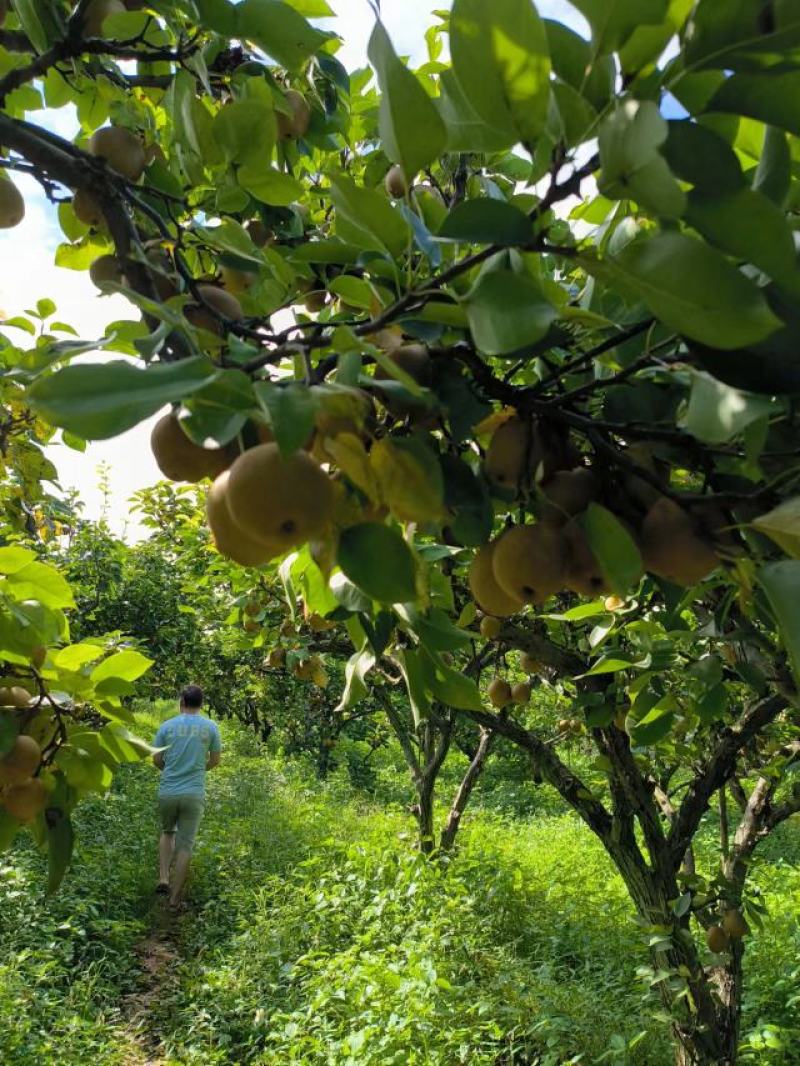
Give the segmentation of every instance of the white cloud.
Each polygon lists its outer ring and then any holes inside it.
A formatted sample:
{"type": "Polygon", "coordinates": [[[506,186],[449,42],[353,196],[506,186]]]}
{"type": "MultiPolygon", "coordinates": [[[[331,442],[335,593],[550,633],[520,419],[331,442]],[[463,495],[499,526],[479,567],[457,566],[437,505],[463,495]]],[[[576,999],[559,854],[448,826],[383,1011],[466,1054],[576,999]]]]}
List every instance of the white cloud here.
{"type": "MultiPolygon", "coordinates": [[[[20,314],[44,295],[55,300],[59,318],[75,327],[82,337],[101,337],[108,322],[133,315],[130,305],[121,297],[99,297],[86,273],[58,269],[53,264],[54,251],[61,238],[53,205],[46,200],[36,181],[22,174],[14,178],[26,198],[27,213],[24,222],[12,231],[0,231],[0,306],[7,315],[20,314]]],[[[98,518],[103,503],[97,482],[97,468],[102,462],[111,466],[111,526],[135,539],[146,533],[135,521],[129,521],[128,500],[132,492],[154,483],[160,476],[148,446],[153,418],[113,440],[92,443],[82,455],[57,444],[48,451],[58,469],[62,488],[76,487],[85,504],[87,517],[98,518]]],[[[410,56],[414,65],[426,59],[425,31],[432,23],[432,10],[450,8],[450,0],[381,0],[381,15],[398,53],[410,56]]],[[[337,17],[323,24],[339,33],[345,42],[338,55],[349,69],[365,65],[367,44],[374,20],[368,0],[330,0],[337,17]]],[[[587,26],[580,15],[564,0],[542,0],[537,6],[544,17],[558,18],[585,34],[587,26]]],[[[79,128],[72,109],[37,113],[36,121],[71,139],[79,128]]]]}

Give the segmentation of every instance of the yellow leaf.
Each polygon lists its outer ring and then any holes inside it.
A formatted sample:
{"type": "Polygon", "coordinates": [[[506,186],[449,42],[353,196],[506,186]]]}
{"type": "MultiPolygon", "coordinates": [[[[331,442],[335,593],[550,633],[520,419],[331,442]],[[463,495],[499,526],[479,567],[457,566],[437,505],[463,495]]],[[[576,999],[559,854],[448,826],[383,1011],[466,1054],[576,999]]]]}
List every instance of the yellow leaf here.
{"type": "Polygon", "coordinates": [[[386,437],[374,444],[370,454],[371,465],[377,479],[383,499],[396,519],[406,522],[426,522],[444,518],[442,471],[432,454],[431,461],[427,462],[412,450],[397,444],[386,437]]]}
{"type": "Polygon", "coordinates": [[[369,456],[361,439],[353,434],[345,432],[324,440],[324,448],[327,453],[352,484],[362,491],[373,503],[380,502],[380,492],[379,485],[371,465],[369,456]]]}

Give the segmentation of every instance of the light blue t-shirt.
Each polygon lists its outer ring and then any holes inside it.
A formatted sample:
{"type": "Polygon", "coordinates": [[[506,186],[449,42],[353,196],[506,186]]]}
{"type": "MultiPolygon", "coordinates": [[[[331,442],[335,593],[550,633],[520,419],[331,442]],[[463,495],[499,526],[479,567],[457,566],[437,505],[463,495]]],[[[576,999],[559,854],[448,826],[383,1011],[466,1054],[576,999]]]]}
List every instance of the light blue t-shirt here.
{"type": "Polygon", "coordinates": [[[159,796],[176,796],[189,795],[202,797],[205,793],[206,763],[209,753],[221,752],[221,742],[217,724],[199,714],[188,714],[182,713],[162,723],[157,732],[154,742],[155,747],[164,749],[164,768],[161,774],[159,796]]]}

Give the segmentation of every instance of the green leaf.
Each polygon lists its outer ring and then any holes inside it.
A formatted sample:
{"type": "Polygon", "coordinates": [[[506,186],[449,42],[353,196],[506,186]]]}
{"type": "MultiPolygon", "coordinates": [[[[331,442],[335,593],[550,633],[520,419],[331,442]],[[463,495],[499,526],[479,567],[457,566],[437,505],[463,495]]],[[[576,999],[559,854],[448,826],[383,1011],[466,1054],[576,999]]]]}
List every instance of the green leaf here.
{"type": "Polygon", "coordinates": [[[675,717],[675,706],[674,699],[670,696],[666,696],[647,711],[643,717],[634,723],[631,722],[631,715],[628,719],[631,738],[634,744],[638,746],[647,746],[656,744],[670,733],[675,717]]]}
{"type": "Polygon", "coordinates": [[[74,833],[69,814],[65,811],[57,807],[51,807],[46,811],[47,829],[48,869],[47,896],[51,895],[58,889],[69,866],[72,856],[74,844],[74,833]]]}
{"type": "Polygon", "coordinates": [[[615,516],[611,511],[600,505],[592,502],[582,517],[581,524],[593,553],[597,558],[604,576],[616,594],[623,595],[632,587],[638,583],[643,571],[643,563],[638,547],[627,529],[615,516]]]}
{"type": "Polygon", "coordinates": [[[268,414],[276,442],[285,459],[307,443],[314,429],[314,417],[317,406],[314,395],[306,386],[296,382],[291,382],[284,386],[266,382],[259,382],[254,386],[260,404],[268,414]]]}
{"type": "Polygon", "coordinates": [[[349,527],[342,531],[338,547],[337,562],[347,577],[371,598],[383,603],[400,603],[416,599],[416,566],[410,549],[398,531],[382,524],[366,522],[349,527]]]}
{"type": "Polygon", "coordinates": [[[444,504],[449,516],[444,523],[451,541],[466,547],[478,547],[487,542],[491,534],[494,516],[490,495],[484,482],[478,479],[469,466],[462,459],[446,454],[439,457],[444,480],[444,504]]]}
{"type": "Polygon", "coordinates": [[[219,110],[213,121],[213,134],[227,161],[233,163],[250,163],[255,168],[266,168],[275,142],[277,127],[274,111],[265,100],[248,98],[229,102],[219,110]]]}
{"type": "Polygon", "coordinates": [[[607,105],[613,94],[617,68],[612,57],[599,57],[594,54],[588,41],[559,21],[544,20],[553,69],[558,78],[578,92],[598,112],[607,105]]]}
{"type": "Polygon", "coordinates": [[[745,187],[746,183],[738,157],[728,142],[717,133],[699,123],[688,120],[670,120],[668,124],[668,137],[661,150],[674,174],[679,178],[709,192],[722,193],[732,192],[745,187]]]}
{"type": "Polygon", "coordinates": [[[570,0],[573,6],[579,10],[590,24],[594,49],[597,54],[604,55],[619,49],[636,29],[642,25],[658,24],[665,20],[668,6],[667,0],[570,0]]]}
{"type": "Polygon", "coordinates": [[[31,406],[52,424],[61,427],[89,440],[113,437],[153,414],[166,404],[181,399],[207,384],[218,373],[206,357],[198,356],[171,363],[157,363],[145,368],[122,361],[68,366],[37,379],[27,390],[27,399],[31,406]]]}
{"type": "Polygon", "coordinates": [[[768,536],[776,543],[789,555],[796,559],[800,559],[800,496],[796,496],[786,500],[768,512],[759,516],[753,520],[752,525],[761,532],[768,536]]]}
{"type": "Polygon", "coordinates": [[[483,710],[483,705],[478,687],[475,681],[461,672],[446,665],[438,654],[422,646],[419,653],[425,686],[433,698],[447,706],[465,710],[483,710]]]}
{"type": "Polygon", "coordinates": [[[421,652],[410,649],[403,649],[398,655],[398,660],[405,679],[415,727],[419,727],[420,723],[430,718],[431,705],[425,683],[424,669],[421,652]]]}
{"type": "Polygon", "coordinates": [[[414,176],[443,153],[447,138],[446,129],[433,101],[415,76],[396,54],[389,37],[381,21],[377,20],[369,41],[368,56],[377,73],[381,96],[379,116],[379,133],[387,156],[394,162],[400,164],[409,182],[413,181],[414,176]]]}
{"type": "Polygon", "coordinates": [[[692,377],[692,387],[688,408],[683,420],[686,430],[698,439],[710,444],[724,443],[738,436],[749,425],[763,416],[772,414],[778,409],[774,401],[768,397],[745,393],[731,387],[703,372],[695,372],[692,377]]]}
{"type": "Polygon", "coordinates": [[[488,124],[478,115],[465,95],[452,69],[443,69],[440,78],[441,94],[437,101],[440,113],[446,125],[448,150],[452,152],[495,152],[509,147],[517,139],[511,130],[504,131],[488,124]]]}
{"type": "Polygon", "coordinates": [[[404,605],[396,608],[397,613],[401,615],[415,634],[419,637],[421,643],[430,650],[439,651],[455,651],[469,646],[474,636],[465,630],[453,625],[445,611],[438,608],[432,608],[425,613],[412,605],[404,605]]]}
{"type": "Polygon", "coordinates": [[[398,256],[405,250],[410,240],[410,228],[400,212],[393,207],[385,195],[375,189],[370,189],[358,186],[349,178],[343,175],[337,175],[332,179],[331,198],[337,214],[336,223],[339,234],[344,240],[383,252],[388,250],[393,257],[398,256]]]}
{"type": "Polygon", "coordinates": [[[619,51],[620,61],[623,72],[629,76],[638,72],[647,67],[659,57],[672,39],[676,36],[685,23],[694,5],[694,0],[671,0],[663,21],[657,25],[641,25],[636,28],[619,51]]]}
{"type": "Polygon", "coordinates": [[[720,194],[719,190],[693,190],[689,195],[685,220],[710,242],[726,253],[749,262],[776,279],[795,273],[795,252],[793,236],[783,212],[762,193],[743,187],[737,191],[720,194]]]}
{"type": "Polygon", "coordinates": [[[602,170],[598,183],[598,190],[611,200],[632,199],[654,214],[669,218],[679,218],[686,206],[686,196],[658,149],[667,140],[668,126],[654,102],[647,100],[641,102],[627,99],[601,125],[598,139],[602,170]]]}
{"type": "Polygon", "coordinates": [[[104,649],[101,645],[85,644],[77,644],[68,646],[53,653],[52,657],[54,665],[60,670],[72,672],[79,670],[85,665],[95,660],[104,654],[104,649]]]}
{"type": "Polygon", "coordinates": [[[718,252],[702,242],[674,232],[664,232],[651,237],[630,243],[615,257],[602,261],[579,257],[589,273],[626,288],[644,302],[653,313],[674,330],[711,347],[733,349],[763,339],[781,324],[771,311],[762,291],[718,252]]]}
{"type": "Polygon", "coordinates": [[[531,0],[493,0],[489,5],[483,0],[454,0],[450,18],[450,44],[454,74],[464,97],[482,121],[507,138],[508,146],[518,140],[530,145],[538,138],[546,123],[549,95],[550,62],[545,29],[531,0]]]}
{"type": "Polygon", "coordinates": [[[728,694],[725,685],[720,682],[708,689],[696,703],[694,709],[703,724],[707,725],[724,717],[728,709],[728,694]]]}
{"type": "Polygon", "coordinates": [[[486,355],[511,355],[543,338],[557,316],[556,310],[543,296],[537,284],[530,277],[507,270],[485,272],[479,279],[465,302],[471,332],[477,348],[486,355]]]}
{"type": "Polygon", "coordinates": [[[74,607],[75,603],[69,583],[54,567],[38,562],[32,562],[10,574],[7,578],[9,591],[19,600],[34,600],[46,607],[57,609],[74,607]]]}
{"type": "Polygon", "coordinates": [[[237,179],[241,187],[262,203],[274,206],[288,206],[303,196],[304,188],[298,180],[291,175],[264,165],[247,164],[240,167],[237,173],[237,179]]]}
{"type": "Polygon", "coordinates": [[[762,153],[753,182],[753,189],[767,197],[779,207],[783,206],[790,191],[792,162],[788,140],[784,132],[772,126],[767,126],[762,153]]]}
{"type": "Polygon", "coordinates": [[[345,684],[341,699],[335,709],[337,713],[348,709],[367,696],[368,690],[365,680],[368,673],[375,664],[376,659],[374,654],[365,647],[351,656],[345,667],[345,684]]]}
{"type": "Polygon", "coordinates": [[[765,592],[776,618],[779,634],[792,666],[796,684],[800,684],[800,561],[790,560],[782,560],[767,564],[758,571],[757,578],[765,592]]]}
{"type": "Polygon", "coordinates": [[[491,198],[478,198],[464,201],[453,208],[445,218],[437,234],[440,239],[473,243],[495,244],[512,246],[529,244],[533,238],[533,226],[529,217],[521,210],[508,202],[491,198]]]}
{"type": "Polygon", "coordinates": [[[710,100],[707,111],[728,112],[749,117],[800,136],[800,69],[786,72],[757,74],[746,73],[734,74],[727,78],[710,100]]]}
{"type": "Polygon", "coordinates": [[[134,650],[128,649],[113,654],[95,667],[90,676],[91,681],[96,685],[101,682],[112,678],[132,682],[144,674],[152,665],[154,661],[134,650]]]}
{"type": "Polygon", "coordinates": [[[325,43],[329,35],[313,27],[291,6],[278,0],[243,0],[236,9],[237,19],[237,36],[252,41],[281,65],[293,70],[298,68],[325,43]]]}
{"type": "Polygon", "coordinates": [[[58,26],[53,16],[48,0],[15,0],[14,11],[19,20],[21,28],[34,47],[37,52],[42,53],[54,42],[58,34],[58,26]]]}
{"type": "Polygon", "coordinates": [[[5,574],[14,574],[36,560],[36,554],[31,550],[15,546],[0,547],[0,573],[5,574]]]}

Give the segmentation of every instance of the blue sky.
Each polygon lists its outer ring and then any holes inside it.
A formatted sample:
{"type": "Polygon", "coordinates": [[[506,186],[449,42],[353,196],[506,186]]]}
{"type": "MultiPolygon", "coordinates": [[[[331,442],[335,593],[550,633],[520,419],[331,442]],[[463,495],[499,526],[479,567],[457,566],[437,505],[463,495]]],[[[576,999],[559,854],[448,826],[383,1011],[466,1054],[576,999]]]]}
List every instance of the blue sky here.
{"type": "MultiPolygon", "coordinates": [[[[20,314],[43,296],[51,297],[58,305],[58,318],[74,326],[82,337],[101,337],[106,324],[115,319],[132,317],[132,307],[120,296],[99,296],[85,273],[57,269],[53,263],[55,249],[61,238],[53,206],[47,202],[34,180],[22,176],[15,178],[26,199],[26,219],[14,230],[0,232],[0,309],[8,316],[20,314]]],[[[112,440],[90,444],[83,455],[58,445],[48,451],[58,470],[63,488],[76,487],[86,506],[85,513],[94,519],[99,516],[102,500],[97,484],[97,466],[104,461],[111,466],[112,524],[115,530],[136,538],[144,533],[135,522],[128,523],[128,499],[135,490],[154,483],[160,476],[149,449],[151,420],[112,440]]],[[[382,17],[398,52],[410,56],[414,64],[425,58],[424,32],[433,21],[431,11],[450,7],[450,0],[381,0],[382,17]]],[[[349,69],[366,64],[367,43],[374,19],[367,0],[328,0],[337,16],[324,22],[344,39],[340,57],[349,69]]],[[[540,0],[538,7],[542,16],[560,18],[582,33],[587,30],[581,16],[563,0],[540,0]]],[[[48,114],[48,126],[70,139],[77,133],[77,123],[70,108],[48,114]]],[[[19,340],[21,336],[10,330],[11,339],[19,340]]]]}

